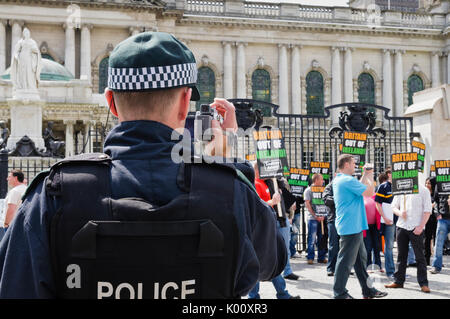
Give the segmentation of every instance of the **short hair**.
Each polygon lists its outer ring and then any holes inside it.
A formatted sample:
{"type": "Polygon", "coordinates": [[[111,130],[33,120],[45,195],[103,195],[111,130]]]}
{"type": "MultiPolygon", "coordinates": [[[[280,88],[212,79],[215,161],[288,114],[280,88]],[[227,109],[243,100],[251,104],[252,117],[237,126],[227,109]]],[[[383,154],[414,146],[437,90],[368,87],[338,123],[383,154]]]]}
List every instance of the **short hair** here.
{"type": "Polygon", "coordinates": [[[349,163],[354,158],[353,155],[349,154],[341,154],[340,156],[339,154],[337,161],[337,165],[339,169],[343,169],[346,163],[349,163]]]}
{"type": "Polygon", "coordinates": [[[383,183],[388,180],[388,176],[387,173],[383,172],[384,173],[380,173],[378,177],[379,184],[383,183]]]}
{"type": "Polygon", "coordinates": [[[21,183],[23,183],[24,179],[24,174],[21,170],[17,169],[15,169],[11,171],[11,175],[17,178],[17,180],[21,183]]]}
{"type": "Polygon", "coordinates": [[[312,179],[313,184],[316,180],[322,176],[320,173],[317,173],[313,174],[312,179]]]}
{"type": "Polygon", "coordinates": [[[391,167],[387,167],[384,172],[385,175],[386,173],[386,177],[388,174],[392,174],[391,167]]]}
{"type": "Polygon", "coordinates": [[[182,87],[176,87],[176,88],[142,91],[114,91],[113,93],[116,105],[123,111],[128,112],[143,113],[147,114],[152,113],[158,114],[162,116],[171,105],[182,87]]]}

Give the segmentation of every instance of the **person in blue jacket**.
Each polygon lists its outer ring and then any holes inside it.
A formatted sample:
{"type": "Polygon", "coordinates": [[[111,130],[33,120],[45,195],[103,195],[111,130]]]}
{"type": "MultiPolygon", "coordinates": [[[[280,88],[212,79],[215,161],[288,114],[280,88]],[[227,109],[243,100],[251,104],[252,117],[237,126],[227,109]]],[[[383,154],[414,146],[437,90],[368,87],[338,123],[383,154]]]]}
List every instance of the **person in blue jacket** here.
{"type": "MultiPolygon", "coordinates": [[[[145,32],[121,41],[110,55],[108,87],[105,93],[111,111],[119,120],[119,124],[112,129],[105,140],[104,152],[111,157],[110,180],[113,199],[136,197],[158,206],[166,204],[185,191],[176,183],[180,164],[173,160],[173,150],[177,143],[177,128],[184,128],[191,100],[198,100],[200,96],[196,87],[197,71],[194,55],[185,45],[169,34],[161,32],[145,32]]],[[[53,218],[62,205],[60,199],[49,193],[45,185],[49,177],[41,173],[30,185],[23,198],[23,202],[0,244],[0,298],[56,298],[56,279],[52,270],[49,228],[53,218]]],[[[282,272],[286,263],[287,255],[283,238],[277,233],[275,216],[269,206],[261,200],[245,179],[235,177],[234,183],[234,214],[238,230],[240,253],[237,257],[234,284],[234,296],[245,296],[258,281],[272,279],[282,272]]],[[[222,130],[238,130],[233,104],[224,99],[215,99],[211,106],[223,115],[223,122],[213,121],[215,135],[214,141],[226,140],[225,135],[221,136],[222,130]]],[[[253,181],[253,168],[245,162],[233,165],[253,181]]],[[[210,194],[211,199],[222,194],[210,194]]],[[[74,200],[83,201],[74,194],[74,200]]],[[[215,155],[224,155],[219,150],[215,155]]]]}

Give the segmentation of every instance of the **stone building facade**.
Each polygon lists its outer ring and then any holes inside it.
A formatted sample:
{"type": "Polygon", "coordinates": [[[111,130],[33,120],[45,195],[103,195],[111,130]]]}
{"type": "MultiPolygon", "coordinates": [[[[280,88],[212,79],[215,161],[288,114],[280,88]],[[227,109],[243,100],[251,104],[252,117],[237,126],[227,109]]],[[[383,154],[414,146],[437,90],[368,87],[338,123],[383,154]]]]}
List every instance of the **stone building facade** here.
{"type": "MultiPolygon", "coordinates": [[[[414,92],[448,83],[450,79],[450,22],[449,1],[417,1],[417,6],[393,6],[390,11],[381,1],[351,1],[348,7],[307,6],[290,3],[260,2],[237,0],[120,0],[107,1],[5,0],[0,3],[0,74],[6,73],[10,63],[12,49],[19,39],[23,28],[27,27],[40,48],[43,56],[61,64],[74,76],[68,81],[42,81],[40,90],[46,101],[43,119],[55,121],[61,138],[67,140],[66,154],[75,153],[77,134],[85,136],[88,130],[105,122],[108,115],[105,101],[101,94],[106,84],[108,57],[114,46],[129,36],[148,30],[170,32],[188,45],[195,54],[199,71],[199,86],[203,102],[210,102],[214,96],[229,98],[254,98],[280,105],[279,113],[302,114],[322,114],[325,106],[347,102],[361,101],[384,106],[392,110],[390,115],[402,116],[410,103],[414,92]]],[[[11,92],[9,80],[4,79],[0,81],[0,118],[9,118],[7,101],[11,92]]]]}

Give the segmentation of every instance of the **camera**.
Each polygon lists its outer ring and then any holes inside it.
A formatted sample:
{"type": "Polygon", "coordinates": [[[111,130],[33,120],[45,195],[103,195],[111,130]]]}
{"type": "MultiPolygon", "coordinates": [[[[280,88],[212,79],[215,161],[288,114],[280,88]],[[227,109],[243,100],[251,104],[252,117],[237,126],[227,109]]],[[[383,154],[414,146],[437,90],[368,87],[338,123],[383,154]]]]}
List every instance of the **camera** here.
{"type": "Polygon", "coordinates": [[[196,112],[194,120],[194,140],[199,141],[208,142],[212,140],[213,136],[211,128],[212,128],[212,120],[217,120],[222,124],[223,120],[222,116],[218,113],[216,109],[211,108],[208,104],[201,104],[200,110],[196,112]]]}

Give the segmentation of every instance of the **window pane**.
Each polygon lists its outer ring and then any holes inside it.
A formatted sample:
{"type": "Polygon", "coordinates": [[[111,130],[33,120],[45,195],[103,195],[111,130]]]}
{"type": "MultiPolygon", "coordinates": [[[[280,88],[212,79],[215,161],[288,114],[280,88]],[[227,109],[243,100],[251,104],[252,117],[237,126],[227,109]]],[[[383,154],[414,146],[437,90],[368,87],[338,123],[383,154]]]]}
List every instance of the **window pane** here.
{"type": "MultiPolygon", "coordinates": [[[[366,73],[362,73],[358,78],[358,101],[362,103],[375,104],[375,85],[373,77],[370,74],[366,73]]],[[[371,107],[368,111],[375,112],[375,109],[371,107]]]]}
{"type": "Polygon", "coordinates": [[[422,79],[417,75],[411,75],[408,79],[408,83],[407,81],[408,87],[408,106],[412,104],[413,102],[413,94],[416,92],[423,90],[424,88],[422,79]]]}
{"type": "MultiPolygon", "coordinates": [[[[252,77],[252,98],[255,100],[267,102],[271,103],[271,92],[270,88],[271,84],[270,76],[269,72],[263,69],[258,69],[253,72],[252,77]]],[[[271,116],[271,112],[270,107],[264,106],[256,106],[255,104],[254,108],[261,109],[263,116],[271,116]]]]}
{"type": "Polygon", "coordinates": [[[306,107],[308,115],[324,115],[324,89],[323,78],[320,72],[316,71],[312,71],[307,74],[306,79],[306,107]]]}
{"type": "Polygon", "coordinates": [[[214,101],[215,93],[215,75],[211,68],[207,67],[201,67],[198,71],[197,88],[200,94],[200,100],[196,102],[196,110],[199,110],[201,104],[210,104],[214,101]]]}

